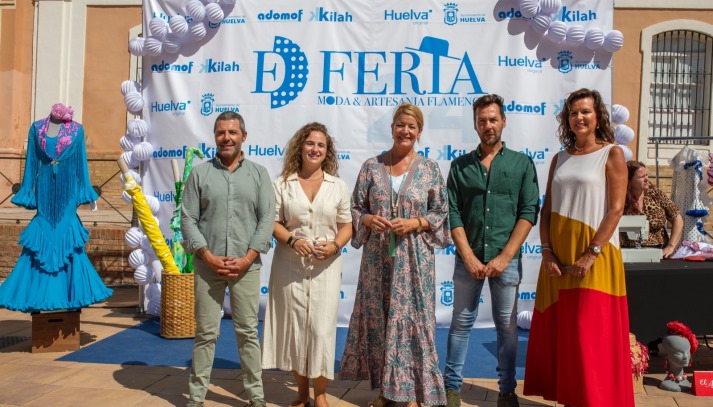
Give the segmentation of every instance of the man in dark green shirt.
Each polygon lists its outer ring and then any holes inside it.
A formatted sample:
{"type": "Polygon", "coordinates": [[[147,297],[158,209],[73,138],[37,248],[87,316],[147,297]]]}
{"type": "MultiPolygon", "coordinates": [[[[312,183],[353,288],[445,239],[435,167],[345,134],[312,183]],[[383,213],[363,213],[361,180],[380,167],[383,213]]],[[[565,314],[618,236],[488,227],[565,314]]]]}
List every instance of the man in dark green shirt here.
{"type": "Polygon", "coordinates": [[[449,198],[449,217],[451,230],[457,253],[454,274],[454,307],[448,342],[445,376],[448,407],[460,406],[460,388],[462,384],[462,370],[465,360],[470,332],[477,316],[479,301],[485,278],[488,278],[492,302],[492,313],[497,333],[499,388],[498,407],[520,406],[515,391],[516,358],[518,341],[516,319],[518,290],[522,275],[520,248],[537,219],[539,191],[534,162],[526,155],[506,148],[500,136],[506,125],[503,98],[497,95],[484,95],[473,103],[474,125],[481,141],[477,149],[452,161],[447,183],[449,198]]]}
{"type": "Polygon", "coordinates": [[[265,407],[262,379],[261,358],[257,329],[260,288],[260,253],[266,253],[271,245],[276,202],[271,180],[265,168],[244,158],[241,147],[247,136],[244,120],[238,113],[228,111],[220,114],[215,123],[214,132],[217,149],[216,157],[194,168],[186,183],[183,195],[181,226],[186,249],[194,254],[195,278],[194,282],[196,326],[191,372],[189,382],[189,407],[202,407],[208,388],[220,323],[221,310],[227,286],[229,290],[233,323],[238,345],[244,386],[250,400],[249,407],[265,407]]]}

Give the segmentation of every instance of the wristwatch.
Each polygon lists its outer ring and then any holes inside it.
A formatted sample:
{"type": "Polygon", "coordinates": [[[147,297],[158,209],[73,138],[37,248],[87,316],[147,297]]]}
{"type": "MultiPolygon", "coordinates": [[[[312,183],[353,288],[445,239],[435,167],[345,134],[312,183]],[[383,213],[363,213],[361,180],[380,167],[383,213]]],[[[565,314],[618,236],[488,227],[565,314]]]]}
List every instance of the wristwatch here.
{"type": "Polygon", "coordinates": [[[421,233],[423,231],[423,227],[422,222],[420,216],[417,220],[419,225],[417,229],[416,230],[417,233],[421,233]]]}
{"type": "Polygon", "coordinates": [[[590,252],[594,255],[596,256],[600,254],[602,252],[602,248],[599,245],[595,244],[590,244],[589,247],[590,252]]]}

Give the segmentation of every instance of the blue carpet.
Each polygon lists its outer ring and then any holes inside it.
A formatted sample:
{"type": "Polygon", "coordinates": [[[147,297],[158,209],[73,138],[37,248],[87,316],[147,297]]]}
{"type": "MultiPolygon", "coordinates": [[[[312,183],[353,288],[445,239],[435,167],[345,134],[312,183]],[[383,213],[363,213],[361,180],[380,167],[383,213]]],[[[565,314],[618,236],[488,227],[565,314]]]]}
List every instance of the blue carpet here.
{"type": "MultiPolygon", "coordinates": [[[[150,319],[105,339],[62,357],[56,360],[95,363],[136,365],[190,367],[193,339],[165,339],[160,336],[160,324],[158,319],[150,319]]],[[[470,337],[468,353],[464,368],[464,377],[475,378],[497,378],[496,335],[494,328],[472,329],[470,337]]],[[[235,337],[230,319],[221,319],[221,334],[218,340],[214,364],[214,368],[233,369],[240,368],[235,337]]],[[[524,376],[524,368],[528,334],[527,330],[519,330],[519,348],[517,362],[517,378],[521,380],[524,376]]],[[[442,371],[445,363],[448,329],[440,328],[436,330],[436,343],[442,371]]],[[[347,333],[347,328],[338,328],[337,335],[336,357],[341,358],[347,333]]],[[[339,360],[335,360],[335,371],[338,371],[339,360]]],[[[262,322],[259,331],[262,336],[262,322]]]]}

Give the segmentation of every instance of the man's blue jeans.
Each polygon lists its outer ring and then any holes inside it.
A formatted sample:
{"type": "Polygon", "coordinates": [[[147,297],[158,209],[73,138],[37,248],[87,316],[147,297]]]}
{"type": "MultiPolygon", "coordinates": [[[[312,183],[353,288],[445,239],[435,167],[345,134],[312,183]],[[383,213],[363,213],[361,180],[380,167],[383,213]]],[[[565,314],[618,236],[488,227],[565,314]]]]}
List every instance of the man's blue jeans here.
{"type": "MultiPolygon", "coordinates": [[[[513,392],[517,384],[515,380],[518,339],[516,319],[517,311],[518,288],[522,277],[522,264],[520,259],[513,259],[501,275],[494,278],[488,278],[492,304],[492,314],[497,334],[497,344],[499,384],[501,394],[513,392]]],[[[485,280],[476,279],[469,273],[460,257],[456,256],[454,272],[454,305],[451,325],[449,330],[445,374],[445,388],[460,391],[463,379],[462,373],[468,346],[469,336],[477,316],[479,301],[485,280]]]]}

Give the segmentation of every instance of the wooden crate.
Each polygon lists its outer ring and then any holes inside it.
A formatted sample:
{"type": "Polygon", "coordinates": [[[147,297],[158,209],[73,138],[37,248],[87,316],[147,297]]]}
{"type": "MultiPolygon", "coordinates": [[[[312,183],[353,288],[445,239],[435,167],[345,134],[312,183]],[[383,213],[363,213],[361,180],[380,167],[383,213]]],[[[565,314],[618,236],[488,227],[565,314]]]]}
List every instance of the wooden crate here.
{"type": "Polygon", "coordinates": [[[32,353],[57,352],[73,351],[80,349],[80,310],[70,311],[46,312],[32,314],[32,353]]]}

